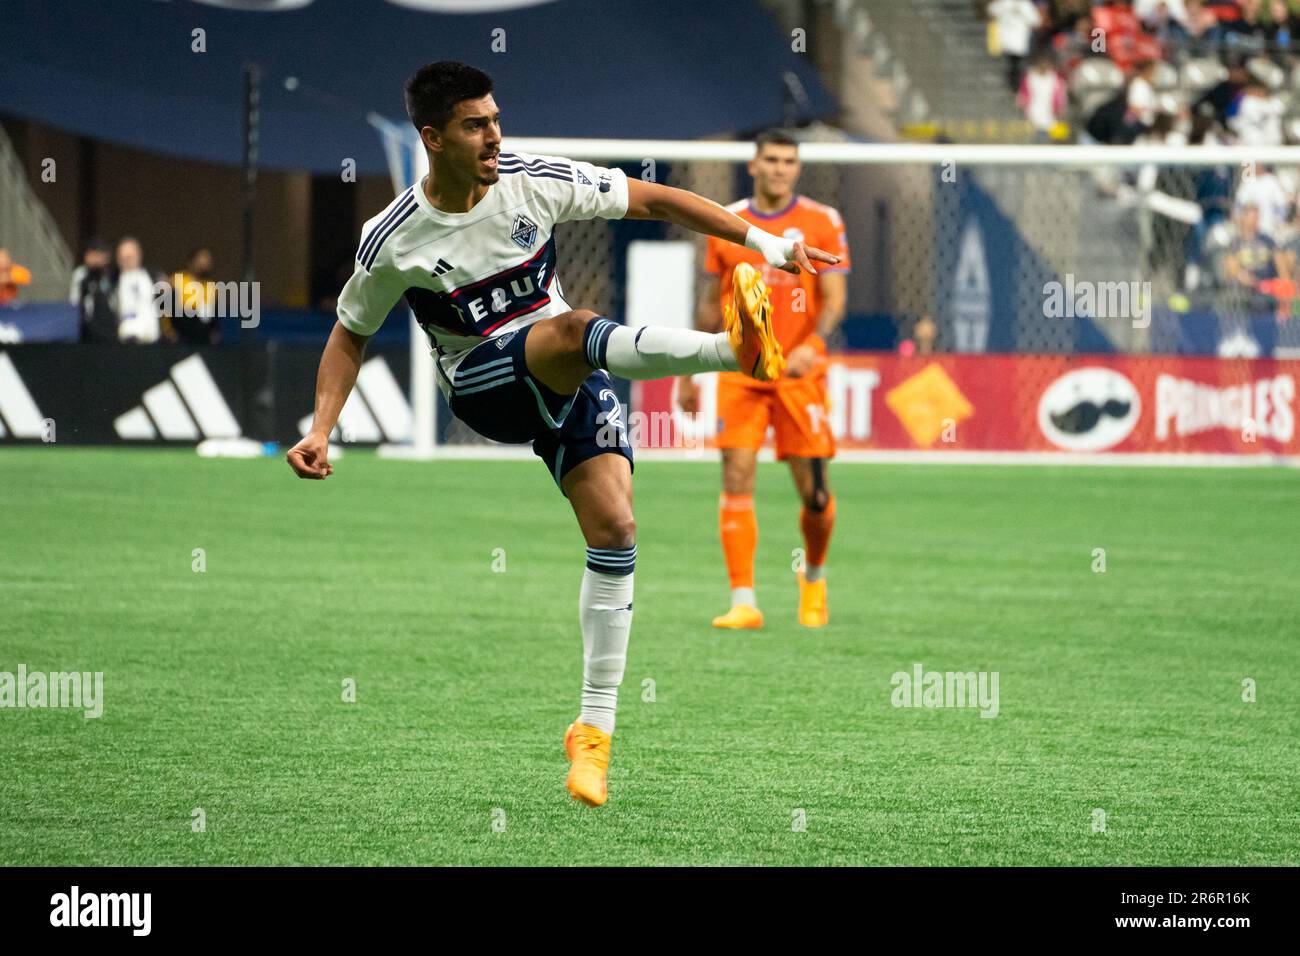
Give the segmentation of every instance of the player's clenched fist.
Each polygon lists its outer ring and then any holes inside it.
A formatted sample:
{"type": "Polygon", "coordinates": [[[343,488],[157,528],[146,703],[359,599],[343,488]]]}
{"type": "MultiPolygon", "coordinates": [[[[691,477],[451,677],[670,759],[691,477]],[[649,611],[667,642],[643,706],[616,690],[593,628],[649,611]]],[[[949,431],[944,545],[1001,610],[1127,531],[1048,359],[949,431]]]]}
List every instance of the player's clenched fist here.
{"type": "Polygon", "coordinates": [[[299,478],[312,479],[323,479],[329,476],[333,470],[332,466],[328,461],[328,436],[316,433],[310,433],[287,452],[286,459],[299,478]]]}

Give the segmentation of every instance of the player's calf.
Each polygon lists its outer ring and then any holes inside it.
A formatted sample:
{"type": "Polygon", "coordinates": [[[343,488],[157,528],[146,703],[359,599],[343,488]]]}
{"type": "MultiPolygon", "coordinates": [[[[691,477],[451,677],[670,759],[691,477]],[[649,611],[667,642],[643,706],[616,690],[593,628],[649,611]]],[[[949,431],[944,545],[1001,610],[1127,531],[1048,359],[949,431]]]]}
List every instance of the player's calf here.
{"type": "Polygon", "coordinates": [[[826,479],[826,460],[819,458],[804,459],[791,459],[791,464],[803,503],[800,516],[800,524],[805,546],[805,566],[799,576],[800,593],[799,622],[806,627],[824,627],[828,620],[825,573],[825,562],[835,519],[835,499],[829,489],[826,479]]]}
{"type": "Polygon", "coordinates": [[[580,715],[565,736],[565,749],[572,763],[566,782],[571,796],[592,806],[606,802],[606,779],[611,737],[614,730],[619,686],[623,680],[632,616],[636,528],[632,508],[631,467],[623,456],[600,454],[574,467],[561,485],[573,508],[586,543],[586,559],[579,599],[579,612],[583,638],[584,660],[580,715]]]}

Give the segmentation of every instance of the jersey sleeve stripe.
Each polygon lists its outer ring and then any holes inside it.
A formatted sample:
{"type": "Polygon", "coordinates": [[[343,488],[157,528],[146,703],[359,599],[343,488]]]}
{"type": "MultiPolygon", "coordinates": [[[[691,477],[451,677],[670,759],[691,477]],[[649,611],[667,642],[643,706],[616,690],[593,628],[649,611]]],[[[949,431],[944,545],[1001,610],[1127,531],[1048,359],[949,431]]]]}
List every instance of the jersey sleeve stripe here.
{"type": "Polygon", "coordinates": [[[526,160],[515,154],[501,153],[499,162],[499,166],[520,166],[531,169],[548,169],[558,172],[571,172],[571,166],[566,162],[538,159],[526,160]]]}
{"type": "Polygon", "coordinates": [[[378,237],[376,243],[370,251],[367,260],[362,263],[368,271],[371,269],[383,244],[392,233],[416,211],[416,205],[413,201],[399,217],[392,221],[378,237]]]}
{"type": "Polygon", "coordinates": [[[381,230],[413,200],[414,185],[400,196],[384,217],[371,231],[364,239],[357,255],[358,262],[363,260],[369,248],[381,230]]]}
{"type": "Polygon", "coordinates": [[[548,178],[566,182],[572,182],[572,174],[562,174],[554,172],[547,172],[535,171],[523,168],[513,168],[499,167],[498,172],[510,174],[522,173],[533,178],[548,178]]]}
{"type": "Polygon", "coordinates": [[[547,166],[527,166],[515,164],[500,164],[497,170],[502,173],[511,173],[524,172],[534,176],[554,175],[572,181],[573,177],[572,171],[568,169],[559,169],[547,166]]]}
{"type": "Polygon", "coordinates": [[[532,167],[546,167],[558,169],[566,169],[570,168],[570,164],[561,161],[543,160],[539,159],[525,160],[519,157],[502,154],[499,161],[503,164],[512,165],[520,165],[532,167]]]}

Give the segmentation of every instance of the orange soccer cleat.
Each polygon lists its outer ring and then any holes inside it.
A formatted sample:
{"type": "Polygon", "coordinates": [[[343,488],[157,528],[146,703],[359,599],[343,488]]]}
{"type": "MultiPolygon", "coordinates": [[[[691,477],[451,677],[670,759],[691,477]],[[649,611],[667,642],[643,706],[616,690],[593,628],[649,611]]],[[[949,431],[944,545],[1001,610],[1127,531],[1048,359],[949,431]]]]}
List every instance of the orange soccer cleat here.
{"type": "Polygon", "coordinates": [[[603,805],[607,799],[607,770],[610,756],[611,736],[594,727],[575,721],[569,726],[564,738],[564,749],[572,764],[565,784],[572,798],[593,807],[603,805]]]}
{"type": "Polygon", "coordinates": [[[735,605],[726,613],[714,618],[712,623],[715,628],[738,629],[759,629],[763,627],[764,620],[762,612],[755,607],[748,605],[735,605]]]}
{"type": "Polygon", "coordinates": [[[757,270],[751,264],[742,262],[733,269],[732,300],[724,306],[724,324],[741,373],[760,381],[774,381],[780,377],[785,367],[785,357],[772,329],[771,316],[772,311],[768,290],[757,270]]]}
{"type": "Polygon", "coordinates": [[[799,601],[798,620],[801,625],[807,627],[824,627],[828,622],[826,579],[822,578],[814,582],[807,582],[802,572],[799,572],[799,601]]]}

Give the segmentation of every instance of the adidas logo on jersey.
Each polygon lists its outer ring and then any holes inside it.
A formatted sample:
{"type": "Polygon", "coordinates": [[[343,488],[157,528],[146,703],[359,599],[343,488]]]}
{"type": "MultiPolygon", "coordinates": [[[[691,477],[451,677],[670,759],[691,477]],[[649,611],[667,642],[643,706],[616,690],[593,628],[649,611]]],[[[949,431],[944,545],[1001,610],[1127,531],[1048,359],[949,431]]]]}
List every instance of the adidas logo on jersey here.
{"type": "Polygon", "coordinates": [[[440,257],[431,273],[432,277],[439,277],[444,275],[453,270],[455,267],[440,257]]]}

